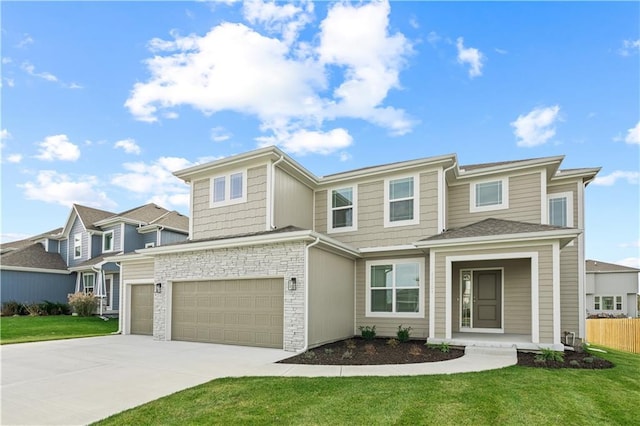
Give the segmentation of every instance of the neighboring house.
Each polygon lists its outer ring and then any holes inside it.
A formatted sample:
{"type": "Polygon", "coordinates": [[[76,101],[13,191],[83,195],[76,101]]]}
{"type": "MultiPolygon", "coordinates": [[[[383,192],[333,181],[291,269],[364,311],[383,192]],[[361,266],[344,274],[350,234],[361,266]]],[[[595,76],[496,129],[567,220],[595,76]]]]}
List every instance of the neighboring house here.
{"type": "Polygon", "coordinates": [[[593,260],[586,260],[586,281],[587,315],[602,315],[607,316],[612,315],[617,316],[624,315],[630,317],[638,317],[638,307],[637,302],[640,291],[639,282],[640,269],[593,260]]]}
{"type": "Polygon", "coordinates": [[[66,302],[68,293],[82,291],[100,296],[102,313],[118,312],[119,307],[119,295],[120,267],[116,263],[104,261],[104,256],[185,240],[188,234],[188,218],[174,211],[169,211],[154,204],[148,204],[118,214],[85,206],[74,204],[64,227],[32,238],[2,245],[2,254],[0,258],[1,282],[1,301],[38,302],[44,300],[66,302]]]}
{"type": "Polygon", "coordinates": [[[600,169],[596,168],[561,170],[562,156],[466,166],[460,166],[454,154],[364,168],[319,178],[274,146],[181,170],[174,174],[191,185],[189,241],[142,250],[106,259],[120,261],[122,274],[121,328],[124,333],[149,334],[160,340],[181,340],[275,347],[295,352],[358,334],[358,327],[375,325],[379,336],[395,336],[399,326],[411,327],[411,337],[463,345],[480,341],[536,349],[542,347],[561,349],[565,333],[585,336],[584,191],[600,169]]]}

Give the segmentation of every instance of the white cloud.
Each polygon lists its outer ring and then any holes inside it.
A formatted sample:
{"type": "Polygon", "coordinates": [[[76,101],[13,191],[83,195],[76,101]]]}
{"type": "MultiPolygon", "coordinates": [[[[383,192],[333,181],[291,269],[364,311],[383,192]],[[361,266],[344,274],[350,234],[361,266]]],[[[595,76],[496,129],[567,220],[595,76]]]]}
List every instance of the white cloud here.
{"type": "Polygon", "coordinates": [[[11,135],[9,131],[5,128],[0,131],[0,140],[4,140],[12,138],[11,137],[11,135]]]}
{"type": "Polygon", "coordinates": [[[640,240],[637,240],[630,243],[623,243],[619,245],[619,247],[626,248],[632,247],[635,248],[640,248],[640,240]]]}
{"type": "Polygon", "coordinates": [[[126,189],[137,194],[149,197],[149,201],[156,200],[162,205],[166,207],[173,206],[188,206],[189,188],[184,182],[173,175],[173,172],[179,170],[195,165],[184,158],[172,157],[162,157],[150,163],[136,162],[123,164],[124,169],[128,172],[114,175],[111,180],[112,184],[126,189]]]}
{"type": "Polygon", "coordinates": [[[438,35],[435,31],[431,31],[427,36],[427,42],[433,46],[434,46],[442,40],[441,36],[438,35]]]}
{"type": "Polygon", "coordinates": [[[622,171],[618,170],[604,176],[597,176],[593,182],[594,185],[607,186],[611,186],[615,184],[618,180],[626,180],[628,184],[638,184],[640,177],[640,172],[634,171],[622,171]]]}
{"type": "Polygon", "coordinates": [[[21,162],[23,158],[24,157],[20,154],[12,154],[7,156],[7,162],[16,164],[21,162]]]}
{"type": "Polygon", "coordinates": [[[231,138],[232,134],[225,129],[224,127],[220,126],[216,126],[211,129],[211,137],[212,141],[216,142],[220,142],[225,141],[231,138]]]}
{"type": "Polygon", "coordinates": [[[494,48],[494,51],[499,54],[504,55],[508,54],[508,51],[503,49],[498,48],[494,48]]]}
{"type": "Polygon", "coordinates": [[[526,115],[521,115],[513,122],[509,124],[515,128],[514,133],[518,139],[517,145],[523,147],[532,147],[544,144],[555,135],[555,129],[554,125],[559,119],[560,106],[556,106],[535,108],[526,115]]]}
{"type": "Polygon", "coordinates": [[[29,34],[25,34],[23,38],[20,40],[16,46],[18,48],[23,48],[29,45],[34,44],[34,40],[33,39],[29,34]]]}
{"type": "Polygon", "coordinates": [[[123,149],[126,153],[131,154],[136,154],[136,155],[141,153],[141,149],[137,144],[134,139],[130,138],[118,141],[114,144],[114,148],[119,148],[123,149]]]}
{"type": "Polygon", "coordinates": [[[622,56],[629,56],[633,54],[638,53],[640,52],[640,39],[636,40],[623,40],[623,44],[622,46],[618,51],[618,53],[622,56]]]}
{"type": "Polygon", "coordinates": [[[457,49],[458,53],[457,59],[459,64],[467,64],[470,66],[469,71],[469,77],[473,78],[482,75],[483,62],[486,58],[478,49],[474,48],[465,48],[463,43],[464,43],[463,37],[458,37],[456,44],[457,49]]]}
{"type": "Polygon", "coordinates": [[[61,134],[60,135],[48,136],[43,141],[38,144],[40,148],[39,153],[36,157],[41,160],[50,161],[58,160],[65,161],[76,161],[80,156],[80,150],[78,146],[70,142],[67,135],[61,134]]]}
{"type": "Polygon", "coordinates": [[[51,170],[40,170],[36,178],[36,182],[28,182],[17,186],[24,189],[26,199],[43,201],[49,203],[58,204],[69,207],[74,203],[77,203],[92,207],[110,210],[117,206],[115,202],[109,199],[105,193],[99,190],[99,182],[96,176],[79,176],[74,180],[70,176],[51,170]]]}
{"type": "Polygon", "coordinates": [[[621,265],[640,269],[640,257],[629,257],[622,259],[615,262],[613,263],[621,265]]]}
{"type": "Polygon", "coordinates": [[[403,110],[382,104],[390,90],[400,88],[398,75],[412,49],[410,44],[401,33],[389,35],[388,30],[389,3],[385,2],[362,3],[357,6],[338,4],[330,6],[328,14],[320,25],[320,33],[310,36],[309,41],[298,41],[302,27],[311,19],[313,4],[305,1],[298,6],[271,2],[253,1],[245,4],[243,11],[248,21],[264,27],[269,36],[240,23],[221,23],[203,35],[180,36],[173,31],[171,40],[152,39],[148,46],[155,55],[145,61],[151,78],[134,85],[125,105],[137,120],[156,122],[159,116],[181,105],[188,105],[208,115],[221,111],[232,111],[257,117],[263,134],[257,141],[264,143],[265,139],[283,145],[302,130],[324,134],[332,134],[324,126],[327,121],[339,118],[358,118],[386,128],[393,134],[408,133],[414,124],[403,110]]]}
{"type": "Polygon", "coordinates": [[[28,62],[24,62],[21,66],[22,69],[30,75],[36,77],[52,82],[58,82],[58,78],[54,75],[48,72],[36,72],[34,65],[28,62]]]}
{"type": "Polygon", "coordinates": [[[352,144],[352,138],[346,130],[341,128],[337,128],[327,132],[300,130],[291,134],[282,134],[278,135],[274,138],[262,138],[263,146],[271,145],[277,141],[281,143],[284,149],[292,153],[301,155],[310,154],[318,154],[327,155],[346,148],[352,144]]]}
{"type": "Polygon", "coordinates": [[[640,120],[635,126],[627,131],[627,135],[625,138],[625,142],[631,144],[640,144],[640,120]]]}
{"type": "MultiPolygon", "coordinates": [[[[14,87],[15,85],[15,81],[13,78],[3,77],[2,77],[4,82],[5,82],[8,87],[14,87]]],[[[0,86],[1,88],[4,84],[3,82],[2,86],[0,86]]]]}

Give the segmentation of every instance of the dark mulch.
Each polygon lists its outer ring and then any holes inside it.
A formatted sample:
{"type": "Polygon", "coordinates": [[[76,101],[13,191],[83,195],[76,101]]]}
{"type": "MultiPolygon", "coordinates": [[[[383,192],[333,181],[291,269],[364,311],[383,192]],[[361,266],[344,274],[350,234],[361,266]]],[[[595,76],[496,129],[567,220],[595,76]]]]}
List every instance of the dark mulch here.
{"type": "MultiPolygon", "coordinates": [[[[464,349],[451,347],[444,353],[439,346],[425,345],[426,340],[412,340],[402,343],[396,341],[397,345],[389,345],[389,339],[378,338],[368,341],[358,337],[351,339],[339,341],[314,348],[304,353],[279,361],[279,363],[292,364],[327,365],[367,365],[400,364],[432,362],[444,361],[464,356],[464,349]]],[[[542,368],[568,368],[601,369],[614,367],[612,363],[587,352],[577,352],[566,350],[564,354],[564,362],[550,361],[540,362],[536,360],[536,353],[518,352],[518,365],[522,366],[542,368]]]]}
{"type": "Polygon", "coordinates": [[[334,365],[367,365],[400,364],[432,362],[452,359],[460,357],[464,354],[464,350],[450,347],[448,352],[443,352],[437,347],[425,346],[425,340],[410,340],[409,342],[399,343],[395,346],[389,345],[387,339],[378,338],[368,341],[361,338],[354,338],[324,345],[287,359],[279,361],[280,363],[293,364],[334,365]]]}

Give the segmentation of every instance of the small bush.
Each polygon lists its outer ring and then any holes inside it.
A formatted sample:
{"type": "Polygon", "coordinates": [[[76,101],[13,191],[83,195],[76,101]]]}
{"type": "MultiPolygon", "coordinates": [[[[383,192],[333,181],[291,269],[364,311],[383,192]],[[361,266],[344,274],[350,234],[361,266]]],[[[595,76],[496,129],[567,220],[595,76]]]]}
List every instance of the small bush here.
{"type": "Polygon", "coordinates": [[[342,355],[342,359],[351,359],[354,355],[353,351],[349,350],[346,350],[342,355]]]}
{"type": "Polygon", "coordinates": [[[422,355],[422,348],[418,345],[414,344],[410,346],[409,350],[409,354],[413,356],[418,356],[422,355]]]}
{"type": "Polygon", "coordinates": [[[402,325],[399,325],[397,333],[397,337],[400,342],[407,342],[410,338],[410,332],[412,328],[411,327],[407,327],[403,328],[402,325]]]}
{"type": "Polygon", "coordinates": [[[546,348],[542,348],[540,353],[535,356],[536,361],[540,360],[542,362],[553,361],[560,362],[564,362],[564,353],[562,352],[546,348]]]}
{"type": "Polygon", "coordinates": [[[356,343],[353,339],[349,339],[345,341],[345,345],[347,349],[351,350],[356,348],[356,343]]]}
{"type": "Polygon", "coordinates": [[[2,316],[27,315],[22,304],[16,301],[7,301],[2,304],[1,314],[2,316]]]}
{"type": "Polygon", "coordinates": [[[82,292],[78,292],[69,296],[69,304],[72,308],[74,312],[81,316],[85,317],[90,316],[94,313],[97,307],[97,301],[92,293],[86,294],[82,292]]]}
{"type": "Polygon", "coordinates": [[[391,338],[387,340],[386,344],[391,347],[397,347],[399,345],[399,341],[398,340],[394,338],[391,338]]]}
{"type": "Polygon", "coordinates": [[[71,310],[70,306],[66,303],[62,303],[52,302],[46,300],[39,304],[42,315],[66,315],[70,314],[71,310]]]}
{"type": "Polygon", "coordinates": [[[361,335],[364,340],[373,340],[376,336],[376,326],[374,325],[372,326],[360,326],[359,328],[361,332],[361,335]]]}
{"type": "Polygon", "coordinates": [[[580,364],[578,360],[572,360],[568,363],[572,366],[577,367],[581,366],[580,365],[580,364]]]}
{"type": "Polygon", "coordinates": [[[438,349],[442,352],[445,353],[449,353],[450,351],[450,347],[448,343],[444,342],[443,342],[438,345],[438,349]]]}
{"type": "Polygon", "coordinates": [[[25,311],[26,311],[29,316],[39,316],[43,313],[42,312],[40,308],[40,304],[36,303],[26,303],[22,305],[25,311]]]}

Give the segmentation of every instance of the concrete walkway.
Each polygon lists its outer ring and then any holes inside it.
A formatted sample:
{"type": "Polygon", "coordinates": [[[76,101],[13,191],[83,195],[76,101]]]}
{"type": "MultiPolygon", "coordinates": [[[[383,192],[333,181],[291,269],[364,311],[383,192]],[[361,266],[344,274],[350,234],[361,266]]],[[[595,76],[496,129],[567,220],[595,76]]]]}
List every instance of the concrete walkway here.
{"type": "Polygon", "coordinates": [[[313,377],[352,376],[391,376],[459,373],[502,368],[517,363],[516,349],[499,349],[468,347],[464,356],[457,359],[434,363],[368,366],[319,366],[280,364],[274,362],[294,355],[283,350],[172,341],[154,341],[151,337],[114,335],[101,337],[9,345],[0,346],[1,368],[1,425],[63,425],[87,424],[169,394],[222,377],[262,376],[313,377]]]}

